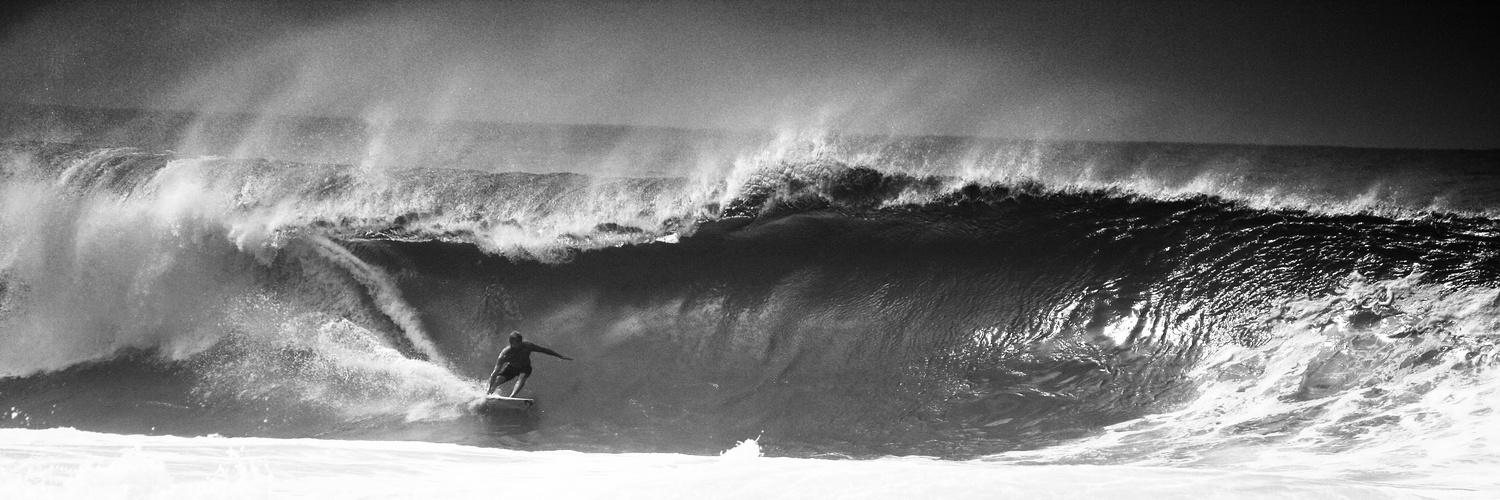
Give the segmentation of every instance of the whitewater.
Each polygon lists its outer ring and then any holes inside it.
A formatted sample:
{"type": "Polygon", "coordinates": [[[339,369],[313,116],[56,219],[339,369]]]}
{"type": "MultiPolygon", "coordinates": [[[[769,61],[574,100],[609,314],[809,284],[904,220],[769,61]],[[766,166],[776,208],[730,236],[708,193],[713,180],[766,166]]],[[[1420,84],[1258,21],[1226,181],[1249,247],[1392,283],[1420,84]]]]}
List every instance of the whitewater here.
{"type": "Polygon", "coordinates": [[[802,130],[768,134],[602,126],[448,124],[7,105],[0,123],[0,489],[8,498],[401,498],[506,494],[638,498],[958,498],[1028,496],[1047,498],[1488,498],[1500,491],[1496,340],[1500,330],[1500,155],[1495,152],[1149,143],[1019,141],[965,137],[881,137],[802,130]],[[529,412],[485,412],[476,404],[497,354],[512,330],[577,360],[540,359],[525,392],[539,401],[529,412]]]}

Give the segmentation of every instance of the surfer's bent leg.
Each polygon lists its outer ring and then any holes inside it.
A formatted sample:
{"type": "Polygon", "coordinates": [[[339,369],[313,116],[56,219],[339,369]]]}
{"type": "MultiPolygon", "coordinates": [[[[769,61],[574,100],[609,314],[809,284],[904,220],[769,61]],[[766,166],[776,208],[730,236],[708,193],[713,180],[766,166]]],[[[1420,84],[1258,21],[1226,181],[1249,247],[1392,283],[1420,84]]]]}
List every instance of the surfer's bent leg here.
{"type": "Polygon", "coordinates": [[[515,370],[519,373],[516,373],[517,381],[509,397],[515,397],[520,391],[531,374],[533,369],[529,366],[515,370]]]}
{"type": "Polygon", "coordinates": [[[498,363],[490,378],[489,382],[489,386],[487,390],[487,394],[493,393],[498,386],[508,381],[511,377],[506,375],[505,372],[510,363],[498,363]]]}
{"type": "Polygon", "coordinates": [[[528,373],[524,372],[517,376],[515,385],[509,396],[513,398],[517,395],[524,385],[528,377],[528,373]]]}

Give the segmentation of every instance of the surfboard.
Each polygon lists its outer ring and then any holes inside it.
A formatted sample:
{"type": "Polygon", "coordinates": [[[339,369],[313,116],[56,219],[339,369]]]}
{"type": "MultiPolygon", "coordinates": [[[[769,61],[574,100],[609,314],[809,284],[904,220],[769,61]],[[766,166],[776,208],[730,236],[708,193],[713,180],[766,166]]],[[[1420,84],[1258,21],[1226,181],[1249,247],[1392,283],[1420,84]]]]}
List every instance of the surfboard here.
{"type": "Polygon", "coordinates": [[[514,398],[496,395],[487,395],[479,406],[479,410],[525,410],[531,408],[535,403],[535,399],[521,398],[514,398]]]}

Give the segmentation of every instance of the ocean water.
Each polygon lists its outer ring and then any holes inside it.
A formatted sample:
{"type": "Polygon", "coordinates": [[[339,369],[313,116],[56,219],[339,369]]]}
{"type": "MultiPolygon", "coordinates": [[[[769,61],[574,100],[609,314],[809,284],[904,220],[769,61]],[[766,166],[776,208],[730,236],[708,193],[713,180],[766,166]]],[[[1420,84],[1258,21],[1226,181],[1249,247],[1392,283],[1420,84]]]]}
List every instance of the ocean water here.
{"type": "Polygon", "coordinates": [[[443,124],[9,106],[0,122],[0,487],[25,498],[146,498],[421,497],[493,494],[682,498],[1113,497],[1488,498],[1500,491],[1496,337],[1500,330],[1500,152],[1183,144],[1010,141],[985,138],[844,136],[817,130],[762,134],[596,126],[443,124]],[[541,357],[524,393],[540,401],[529,413],[478,410],[485,379],[510,330],[577,359],[541,357]]]}

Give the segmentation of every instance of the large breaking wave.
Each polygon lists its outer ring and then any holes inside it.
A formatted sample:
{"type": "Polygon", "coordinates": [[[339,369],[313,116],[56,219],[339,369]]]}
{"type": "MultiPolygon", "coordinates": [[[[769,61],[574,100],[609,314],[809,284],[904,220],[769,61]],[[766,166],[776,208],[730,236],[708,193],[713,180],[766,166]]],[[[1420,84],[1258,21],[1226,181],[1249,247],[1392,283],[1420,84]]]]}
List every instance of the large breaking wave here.
{"type": "MultiPolygon", "coordinates": [[[[1435,390],[1472,395],[1490,384],[1500,242],[1480,185],[1454,195],[1459,172],[1427,184],[1391,177],[1373,184],[1346,172],[1446,155],[1308,148],[1277,156],[1308,161],[1303,185],[1267,174],[1269,160],[1222,161],[1226,154],[1184,153],[1175,145],[1070,146],[928,168],[911,158],[950,158],[912,146],[855,156],[826,147],[747,157],[726,174],[641,177],[458,170],[185,155],[153,150],[41,142],[7,143],[0,211],[0,399],[8,411],[2,425],[152,433],[424,439],[526,448],[714,452],[748,435],[761,435],[769,451],[799,455],[923,454],[962,458],[1020,449],[1054,450],[1038,460],[1099,461],[1137,457],[1118,435],[1149,432],[1187,450],[1300,433],[1355,435],[1375,444],[1421,422],[1451,430],[1482,424],[1460,416],[1479,410],[1426,400],[1435,390]],[[578,358],[575,363],[540,361],[533,389],[544,410],[527,416],[484,416],[468,408],[510,330],[578,358]],[[1182,155],[1218,159],[1189,169],[1182,155]],[[1047,448],[1093,435],[1095,444],[1047,448]],[[1084,167],[1036,170],[1047,162],[1084,167]]],[[[1456,167],[1493,164],[1493,155],[1469,154],[1456,167]]]]}

